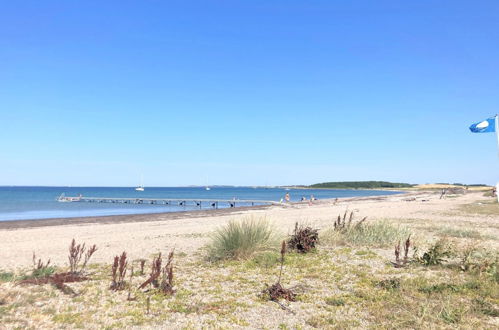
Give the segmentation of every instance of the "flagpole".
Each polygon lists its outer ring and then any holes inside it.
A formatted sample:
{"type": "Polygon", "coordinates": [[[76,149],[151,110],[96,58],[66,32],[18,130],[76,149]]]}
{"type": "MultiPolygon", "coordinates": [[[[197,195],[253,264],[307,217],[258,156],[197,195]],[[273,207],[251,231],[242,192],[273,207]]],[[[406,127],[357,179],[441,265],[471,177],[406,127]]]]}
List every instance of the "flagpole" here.
{"type": "MultiPolygon", "coordinates": [[[[499,117],[496,113],[495,118],[495,130],[498,146],[498,157],[499,155],[499,117]]],[[[499,181],[496,185],[496,193],[498,204],[499,202],[499,181]]]]}
{"type": "Polygon", "coordinates": [[[498,146],[498,157],[499,155],[499,117],[496,113],[495,118],[495,130],[498,146]]]}

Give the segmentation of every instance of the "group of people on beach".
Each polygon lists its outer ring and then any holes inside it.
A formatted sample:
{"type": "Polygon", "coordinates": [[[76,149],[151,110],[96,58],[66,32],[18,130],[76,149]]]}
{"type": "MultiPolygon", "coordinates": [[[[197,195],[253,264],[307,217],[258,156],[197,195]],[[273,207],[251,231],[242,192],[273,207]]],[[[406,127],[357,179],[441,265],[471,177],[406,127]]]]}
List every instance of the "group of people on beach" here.
{"type": "MultiPolygon", "coordinates": [[[[311,195],[309,200],[304,196],[301,197],[301,200],[302,202],[309,201],[311,202],[317,200],[314,196],[315,195],[311,195]]],[[[285,198],[281,198],[281,204],[284,200],[284,202],[289,203],[290,201],[290,194],[288,193],[286,193],[284,197],[285,198]]]]}
{"type": "MultiPolygon", "coordinates": [[[[309,201],[313,201],[318,200],[313,196],[315,195],[311,195],[309,201]]],[[[304,196],[303,195],[301,199],[302,203],[303,201],[307,201],[307,198],[304,196]]]]}

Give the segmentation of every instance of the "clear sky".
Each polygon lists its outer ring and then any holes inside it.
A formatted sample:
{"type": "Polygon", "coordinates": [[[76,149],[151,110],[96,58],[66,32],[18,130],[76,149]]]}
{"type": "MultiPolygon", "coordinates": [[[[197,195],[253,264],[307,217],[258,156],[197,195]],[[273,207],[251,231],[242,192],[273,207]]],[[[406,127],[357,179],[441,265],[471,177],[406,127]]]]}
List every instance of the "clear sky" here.
{"type": "Polygon", "coordinates": [[[494,183],[499,179],[499,158],[494,134],[471,134],[467,126],[499,112],[499,1],[351,1],[238,0],[224,1],[10,1],[0,0],[0,185],[67,185],[132,186],[138,184],[143,172],[145,186],[167,186],[196,184],[275,185],[351,180],[384,180],[415,183],[439,182],[494,183]]]}

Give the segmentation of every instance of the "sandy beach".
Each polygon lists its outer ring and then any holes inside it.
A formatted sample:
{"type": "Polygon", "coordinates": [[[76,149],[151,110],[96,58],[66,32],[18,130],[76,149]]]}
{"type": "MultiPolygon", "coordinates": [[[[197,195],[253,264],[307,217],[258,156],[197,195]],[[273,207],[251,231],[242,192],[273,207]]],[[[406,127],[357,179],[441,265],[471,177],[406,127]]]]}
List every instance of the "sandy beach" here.
{"type": "Polygon", "coordinates": [[[132,215],[61,219],[12,221],[0,222],[0,269],[10,269],[31,266],[32,253],[51,259],[54,264],[64,264],[67,260],[67,246],[73,238],[88,244],[95,244],[101,248],[93,261],[98,262],[107,261],[122,250],[126,250],[132,258],[138,258],[173,248],[190,255],[194,253],[206,243],[210,233],[230,220],[251,217],[265,217],[283,234],[290,234],[296,222],[303,223],[322,229],[330,227],[336,216],[348,210],[353,211],[359,216],[368,216],[370,221],[386,219],[402,224],[409,224],[417,228],[421,226],[442,226],[446,225],[461,226],[469,226],[499,237],[499,216],[475,217],[469,215],[455,214],[459,209],[459,205],[478,202],[483,199],[481,192],[468,194],[454,198],[439,199],[439,192],[408,192],[400,195],[339,199],[336,204],[334,200],[316,201],[311,205],[307,203],[296,203],[286,207],[273,206],[173,213],[132,215]]]}
{"type": "Polygon", "coordinates": [[[289,234],[297,221],[323,228],[330,226],[334,217],[348,209],[363,215],[369,215],[370,219],[389,218],[400,219],[405,217],[412,218],[421,212],[435,212],[448,210],[450,202],[437,200],[437,195],[415,192],[392,196],[339,199],[335,205],[334,200],[316,201],[311,205],[307,203],[294,203],[287,207],[266,206],[202,211],[96,217],[10,221],[0,222],[0,269],[8,269],[30,266],[33,251],[39,256],[47,256],[56,264],[66,263],[67,246],[72,239],[103,247],[95,257],[94,262],[106,261],[125,248],[132,258],[137,258],[173,248],[191,255],[205,244],[210,233],[230,220],[248,217],[266,217],[283,234],[289,234]],[[419,202],[404,202],[415,196],[419,202]],[[420,202],[428,198],[431,202],[420,202]]]}
{"type": "MultiPolygon", "coordinates": [[[[57,219],[2,223],[0,229],[0,270],[21,273],[30,268],[32,253],[45,260],[50,258],[52,264],[62,268],[66,267],[68,246],[73,237],[79,242],[98,245],[98,250],[92,260],[96,281],[71,284],[72,289],[81,293],[74,297],[65,295],[49,285],[43,286],[33,298],[29,288],[10,282],[1,285],[6,289],[3,298],[4,305],[16,302],[16,314],[6,314],[11,322],[7,327],[24,326],[52,328],[76,327],[95,328],[139,325],[143,327],[179,328],[185,327],[276,328],[284,324],[291,328],[330,327],[333,318],[337,328],[365,328],[381,322],[394,322],[372,298],[360,298],[331,307],[327,302],[330,296],[349,297],[370,278],[369,283],[389,276],[403,279],[430,278],[462,279],[462,275],[450,269],[429,271],[421,267],[397,269],[388,265],[393,258],[393,247],[389,245],[384,247],[334,246],[321,243],[317,253],[307,257],[292,254],[286,268],[286,283],[303,291],[299,300],[288,305],[292,313],[258,297],[265,283],[274,282],[277,270],[272,267],[259,268],[253,261],[210,265],[204,258],[204,247],[210,239],[210,234],[229,221],[251,217],[268,219],[284,238],[291,233],[297,221],[327,233],[336,217],[346,211],[353,211],[356,219],[367,216],[369,222],[385,221],[408,229],[419,246],[424,247],[444,236],[443,231],[450,229],[474,234],[474,237],[451,237],[461,246],[472,243],[496,252],[499,245],[499,214],[492,199],[481,192],[470,192],[464,195],[453,195],[440,200],[438,191],[421,192],[417,191],[398,195],[318,201],[312,204],[298,203],[283,207],[274,206],[242,209],[92,218],[57,219]],[[151,314],[144,314],[144,295],[138,291],[136,301],[125,303],[126,293],[109,291],[109,265],[114,256],[126,251],[130,260],[147,259],[160,252],[164,254],[174,248],[177,257],[175,264],[177,295],[155,301],[151,308],[157,311],[151,314]],[[104,298],[98,307],[91,307],[96,296],[104,298]],[[73,316],[62,322],[59,317],[60,313],[68,313],[73,316]],[[106,300],[115,302],[102,305],[106,300]],[[123,315],[122,307],[129,311],[123,315]]],[[[438,317],[422,316],[418,322],[403,313],[399,317],[413,327],[423,327],[430,324],[446,324],[438,317]]],[[[469,320],[485,327],[498,326],[497,317],[483,316],[469,320]]],[[[428,299],[422,295],[413,301],[415,310],[428,299]]],[[[497,302],[492,299],[487,302],[496,307],[497,302]]],[[[435,299],[435,305],[444,302],[435,299]]]]}

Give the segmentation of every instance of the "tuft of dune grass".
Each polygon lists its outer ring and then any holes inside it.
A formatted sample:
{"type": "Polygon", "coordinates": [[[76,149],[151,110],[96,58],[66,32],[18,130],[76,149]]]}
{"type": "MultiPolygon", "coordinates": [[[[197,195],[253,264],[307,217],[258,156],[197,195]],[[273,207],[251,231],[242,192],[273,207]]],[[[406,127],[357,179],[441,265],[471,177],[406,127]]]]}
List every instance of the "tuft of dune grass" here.
{"type": "Polygon", "coordinates": [[[321,241],[326,244],[337,245],[368,246],[369,247],[387,247],[395,244],[398,240],[402,240],[406,239],[410,232],[406,227],[394,225],[387,221],[383,220],[370,223],[366,222],[358,226],[353,226],[343,231],[336,231],[332,228],[324,231],[321,237],[321,241]]]}
{"type": "Polygon", "coordinates": [[[459,238],[466,238],[477,239],[490,238],[486,236],[484,237],[479,231],[468,229],[458,228],[444,227],[446,228],[441,228],[438,232],[438,234],[445,236],[447,236],[459,238]]]}
{"type": "Polygon", "coordinates": [[[229,221],[226,225],[216,230],[211,236],[211,241],[207,244],[208,259],[212,261],[228,259],[246,259],[251,257],[257,253],[275,249],[279,241],[279,239],[270,223],[264,218],[246,218],[238,221],[234,220],[229,221]]]}

